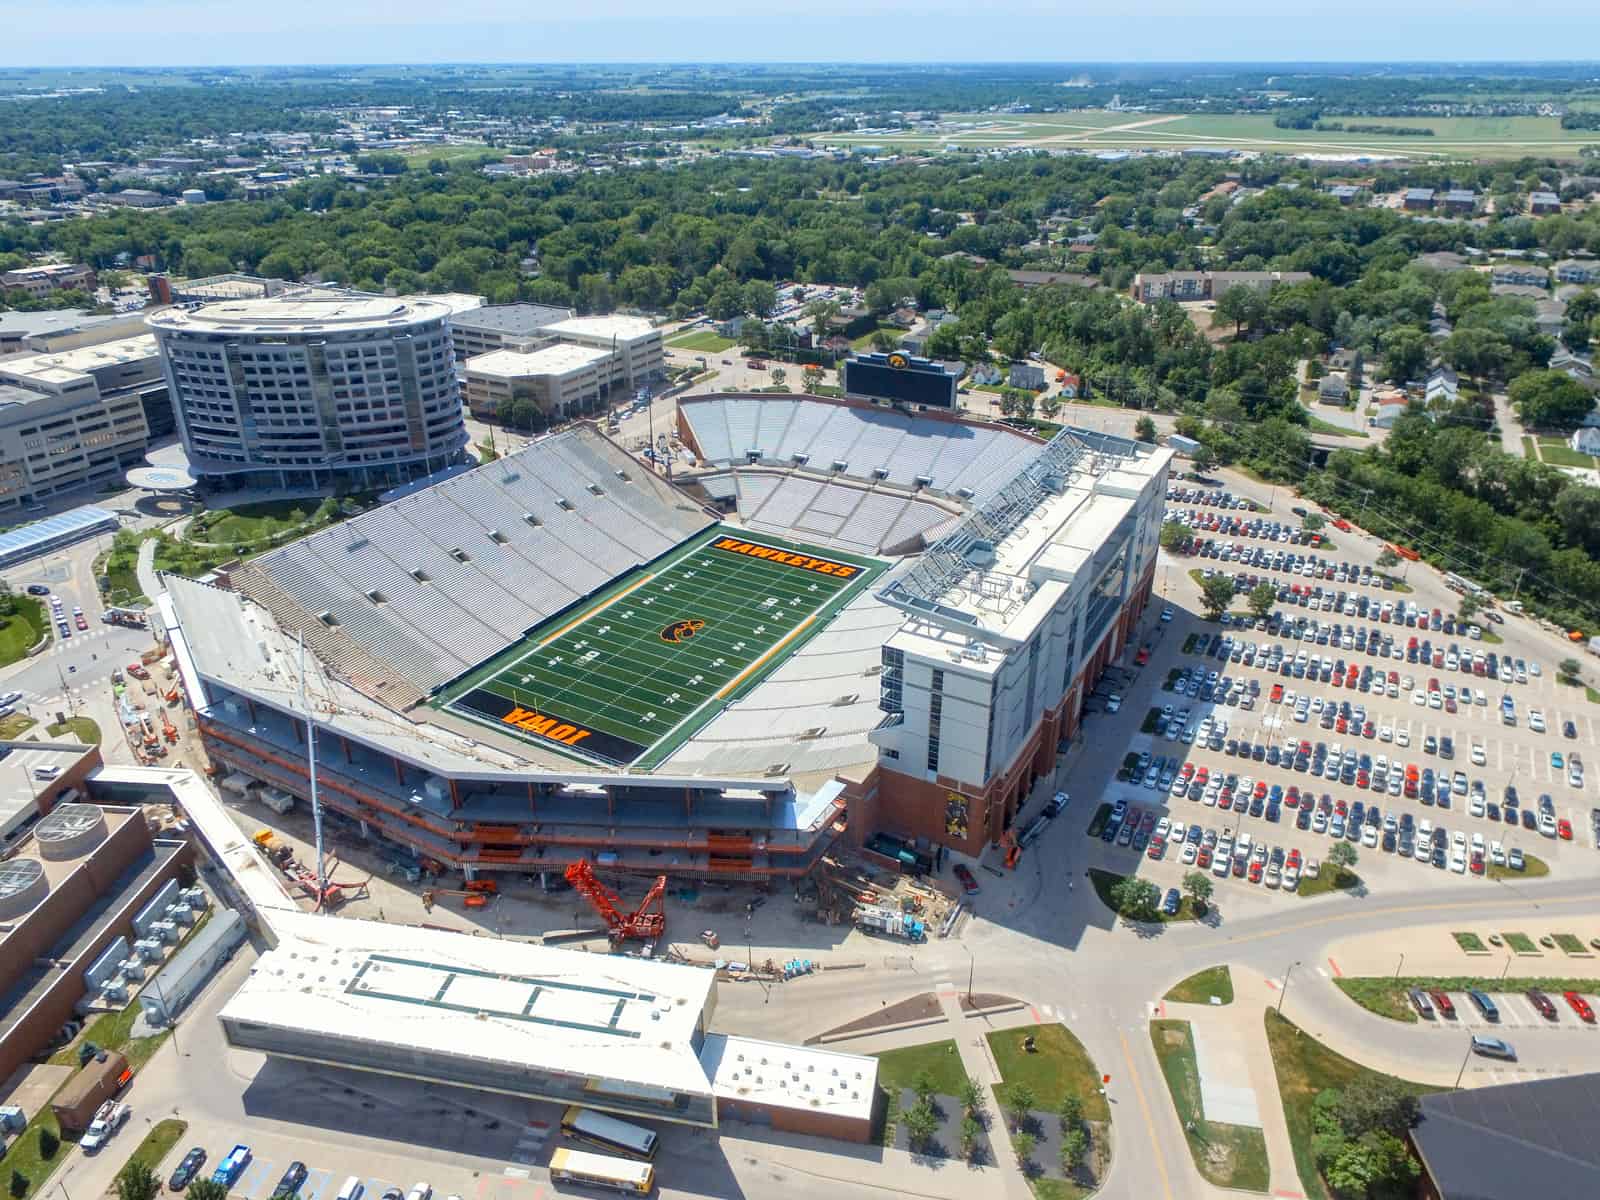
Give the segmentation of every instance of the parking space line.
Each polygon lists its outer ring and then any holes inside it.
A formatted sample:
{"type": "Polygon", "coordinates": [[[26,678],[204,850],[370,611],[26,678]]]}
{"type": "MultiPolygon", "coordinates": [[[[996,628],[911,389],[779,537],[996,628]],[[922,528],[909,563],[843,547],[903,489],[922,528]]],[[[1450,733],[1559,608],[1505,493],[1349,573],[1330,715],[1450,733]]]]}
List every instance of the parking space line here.
{"type": "Polygon", "coordinates": [[[271,1169],[274,1165],[273,1160],[253,1157],[238,1181],[229,1191],[250,1198],[256,1197],[259,1188],[264,1192],[263,1186],[271,1177],[271,1169]]]}
{"type": "Polygon", "coordinates": [[[298,1193],[302,1200],[322,1200],[323,1195],[331,1187],[333,1180],[333,1172],[319,1168],[308,1170],[307,1176],[298,1193]]]}

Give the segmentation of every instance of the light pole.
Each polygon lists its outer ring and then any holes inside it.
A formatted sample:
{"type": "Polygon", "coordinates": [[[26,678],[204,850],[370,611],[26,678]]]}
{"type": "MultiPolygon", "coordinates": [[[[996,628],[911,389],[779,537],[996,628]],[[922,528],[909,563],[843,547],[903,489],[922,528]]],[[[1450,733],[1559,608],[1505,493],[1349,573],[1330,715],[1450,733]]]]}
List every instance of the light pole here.
{"type": "Polygon", "coordinates": [[[1286,968],[1283,985],[1277,1007],[1277,1011],[1280,1015],[1286,996],[1290,978],[1293,969],[1302,964],[1298,959],[1286,968]]]}
{"type": "Polygon", "coordinates": [[[1464,1074],[1465,1068],[1471,1056],[1473,1044],[1471,1038],[1469,1037],[1468,1047],[1462,1061],[1454,1087],[1459,1089],[1464,1074]]]}
{"type": "Polygon", "coordinates": [[[1404,957],[1404,952],[1400,953],[1394,977],[1397,981],[1399,977],[1401,969],[1403,965],[1404,957]]]}
{"type": "Polygon", "coordinates": [[[972,1004],[972,996],[975,967],[975,959],[970,947],[964,942],[962,943],[963,949],[969,954],[969,977],[966,995],[969,1006],[972,1004]]]}

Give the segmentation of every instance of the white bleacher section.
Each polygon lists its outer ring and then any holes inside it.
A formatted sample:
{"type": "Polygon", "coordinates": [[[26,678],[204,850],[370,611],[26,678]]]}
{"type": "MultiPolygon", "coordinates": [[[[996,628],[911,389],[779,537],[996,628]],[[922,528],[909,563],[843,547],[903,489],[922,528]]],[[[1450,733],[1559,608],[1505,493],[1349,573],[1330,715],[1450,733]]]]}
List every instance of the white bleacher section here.
{"type": "Polygon", "coordinates": [[[907,488],[917,487],[919,477],[932,479],[931,488],[951,495],[968,488],[980,502],[1040,448],[1040,442],[1016,432],[995,426],[911,416],[892,410],[833,403],[804,396],[750,398],[713,396],[682,400],[678,406],[694,435],[704,461],[708,466],[745,466],[753,449],[765,465],[794,466],[796,454],[807,456],[806,466],[826,473],[836,461],[846,463],[845,476],[872,480],[878,470],[887,470],[886,481],[907,488]]]}
{"type": "Polygon", "coordinates": [[[754,533],[766,532],[857,553],[902,553],[920,548],[917,538],[926,530],[937,527],[956,515],[941,505],[905,491],[859,481],[821,478],[808,472],[788,473],[769,468],[735,470],[738,509],[742,523],[754,533]]]}
{"type": "Polygon", "coordinates": [[[580,428],[535,443],[529,448],[264,555],[235,574],[237,586],[267,607],[286,628],[304,628],[321,655],[361,682],[388,672],[426,693],[497,653],[542,620],[712,524],[710,516],[592,429],[580,428]],[[361,653],[340,656],[347,638],[361,653]]]}
{"type": "Polygon", "coordinates": [[[856,597],[826,626],[746,696],[732,704],[666,760],[664,771],[761,775],[780,765],[796,780],[805,780],[808,774],[867,769],[877,758],[865,735],[884,718],[877,705],[879,690],[877,675],[882,646],[901,624],[904,616],[868,591],[856,597]]]}

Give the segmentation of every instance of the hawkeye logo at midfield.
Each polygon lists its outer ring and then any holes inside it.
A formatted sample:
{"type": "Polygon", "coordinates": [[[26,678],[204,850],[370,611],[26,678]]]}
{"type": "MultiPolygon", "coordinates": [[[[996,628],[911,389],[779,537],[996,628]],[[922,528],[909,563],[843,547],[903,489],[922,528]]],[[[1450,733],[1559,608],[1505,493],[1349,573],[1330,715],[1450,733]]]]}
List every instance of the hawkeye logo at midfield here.
{"type": "Polygon", "coordinates": [[[842,579],[849,579],[859,572],[859,567],[843,563],[815,558],[807,555],[728,537],[723,537],[712,543],[710,548],[765,560],[842,579]]]}
{"type": "Polygon", "coordinates": [[[680,644],[690,640],[705,627],[706,622],[698,617],[672,623],[660,630],[659,635],[662,641],[673,644],[680,644]]]}

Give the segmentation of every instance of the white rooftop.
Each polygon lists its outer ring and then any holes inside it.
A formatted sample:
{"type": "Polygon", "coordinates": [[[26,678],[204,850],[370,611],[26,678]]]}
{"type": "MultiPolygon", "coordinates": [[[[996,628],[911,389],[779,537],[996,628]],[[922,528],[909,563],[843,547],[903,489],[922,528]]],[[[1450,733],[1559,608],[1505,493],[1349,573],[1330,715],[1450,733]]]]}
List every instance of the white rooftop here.
{"type": "Polygon", "coordinates": [[[393,1047],[425,1074],[427,1058],[472,1060],[650,1086],[703,1097],[712,1089],[693,1044],[713,995],[716,977],[711,970],[362,920],[334,919],[316,914],[275,912],[271,918],[278,945],[259,959],[250,976],[219,1016],[286,1031],[393,1047]]]}
{"type": "Polygon", "coordinates": [[[543,327],[545,332],[580,337],[609,338],[615,337],[620,343],[646,337],[656,330],[648,318],[619,315],[597,315],[571,318],[543,327]]]}
{"type": "Polygon", "coordinates": [[[537,376],[556,376],[563,377],[583,371],[610,358],[610,351],[594,347],[566,344],[558,344],[530,352],[501,349],[467,359],[465,367],[468,374],[503,379],[516,379],[537,376]]]}
{"type": "Polygon", "coordinates": [[[278,297],[224,300],[192,310],[167,308],[153,314],[147,319],[152,328],[193,333],[287,332],[302,330],[385,328],[445,318],[452,314],[452,305],[418,297],[379,297],[354,294],[325,293],[321,294],[293,293],[278,297]]]}
{"type": "Polygon", "coordinates": [[[158,352],[154,335],[143,334],[134,337],[63,351],[11,357],[0,359],[0,376],[29,379],[44,383],[61,384],[87,375],[93,370],[123,363],[137,362],[155,357],[158,352]]]}
{"type": "Polygon", "coordinates": [[[795,1045],[788,1045],[729,1035],[713,1034],[707,1036],[699,1059],[717,1098],[859,1119],[871,1119],[879,1061],[875,1058],[795,1045]]]}

